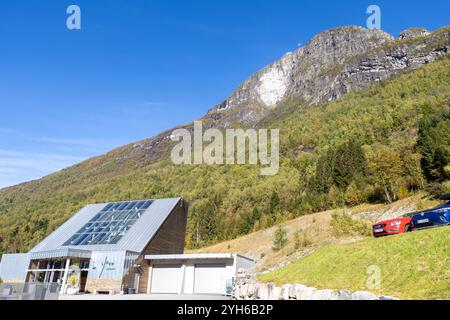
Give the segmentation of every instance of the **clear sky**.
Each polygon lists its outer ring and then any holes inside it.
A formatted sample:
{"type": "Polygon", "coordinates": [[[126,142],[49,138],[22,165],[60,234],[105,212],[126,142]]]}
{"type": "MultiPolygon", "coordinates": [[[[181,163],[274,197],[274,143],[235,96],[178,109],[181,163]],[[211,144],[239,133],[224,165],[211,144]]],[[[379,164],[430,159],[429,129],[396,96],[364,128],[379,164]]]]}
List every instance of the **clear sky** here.
{"type": "Polygon", "coordinates": [[[409,1],[387,1],[213,0],[121,0],[14,0],[0,3],[0,188],[40,177],[93,156],[100,155],[118,146],[152,136],[165,129],[193,120],[227,97],[241,81],[254,72],[307,42],[314,35],[328,28],[346,25],[365,25],[367,18],[366,9],[371,4],[378,4],[382,10],[382,28],[395,35],[408,27],[423,27],[433,30],[449,24],[450,0],[409,1]],[[66,9],[71,3],[81,7],[82,30],[69,31],[66,27],[66,9]]]}

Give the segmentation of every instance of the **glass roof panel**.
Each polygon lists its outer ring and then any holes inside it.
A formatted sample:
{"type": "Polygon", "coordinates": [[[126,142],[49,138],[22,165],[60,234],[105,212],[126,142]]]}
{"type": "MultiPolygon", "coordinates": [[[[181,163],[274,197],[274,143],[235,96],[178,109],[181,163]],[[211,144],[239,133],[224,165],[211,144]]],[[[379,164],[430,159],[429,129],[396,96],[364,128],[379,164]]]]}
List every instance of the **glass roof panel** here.
{"type": "Polygon", "coordinates": [[[153,201],[129,201],[131,202],[113,203],[107,205],[67,241],[63,246],[79,246],[100,245],[117,244],[123,237],[126,233],[142,215],[145,210],[149,208],[153,201]]]}

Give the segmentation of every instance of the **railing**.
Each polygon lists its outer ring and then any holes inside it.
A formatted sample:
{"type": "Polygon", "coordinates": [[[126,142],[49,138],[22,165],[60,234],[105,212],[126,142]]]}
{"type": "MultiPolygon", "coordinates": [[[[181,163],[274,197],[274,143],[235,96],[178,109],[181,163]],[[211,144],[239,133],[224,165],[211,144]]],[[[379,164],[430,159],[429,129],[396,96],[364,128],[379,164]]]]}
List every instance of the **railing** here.
{"type": "Polygon", "coordinates": [[[58,300],[61,287],[61,285],[57,283],[49,283],[45,284],[37,283],[24,283],[20,284],[6,283],[0,283],[0,300],[58,300]]]}

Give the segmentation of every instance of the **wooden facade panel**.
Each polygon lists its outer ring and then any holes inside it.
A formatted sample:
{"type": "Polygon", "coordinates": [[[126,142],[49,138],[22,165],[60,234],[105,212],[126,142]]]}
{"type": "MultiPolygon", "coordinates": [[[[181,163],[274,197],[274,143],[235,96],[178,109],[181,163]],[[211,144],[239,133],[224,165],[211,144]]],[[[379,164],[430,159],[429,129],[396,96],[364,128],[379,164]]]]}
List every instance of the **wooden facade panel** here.
{"type": "Polygon", "coordinates": [[[183,254],[184,249],[187,221],[187,208],[185,203],[183,201],[183,205],[179,204],[176,207],[169,216],[155,236],[149,243],[142,253],[142,255],[159,254],[183,254]]]}
{"type": "Polygon", "coordinates": [[[139,293],[144,294],[148,293],[149,273],[149,267],[147,261],[145,261],[143,262],[142,273],[139,280],[138,294],[139,293]]]}
{"type": "Polygon", "coordinates": [[[185,238],[186,232],[188,208],[186,202],[180,202],[169,216],[155,236],[149,243],[142,253],[140,259],[141,263],[141,275],[139,283],[139,293],[147,293],[149,280],[149,267],[148,262],[144,260],[144,255],[167,254],[180,254],[184,253],[185,238]]]}

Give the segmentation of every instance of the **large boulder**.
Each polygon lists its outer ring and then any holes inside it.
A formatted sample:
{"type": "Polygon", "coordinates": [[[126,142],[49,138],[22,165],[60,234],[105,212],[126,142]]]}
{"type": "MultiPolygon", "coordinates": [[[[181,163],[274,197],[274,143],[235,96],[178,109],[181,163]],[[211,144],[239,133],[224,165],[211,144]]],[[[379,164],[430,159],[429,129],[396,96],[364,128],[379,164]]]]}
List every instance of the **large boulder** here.
{"type": "Polygon", "coordinates": [[[372,293],[365,291],[357,291],[359,292],[354,292],[352,295],[352,300],[379,300],[379,297],[372,293]]]}
{"type": "Polygon", "coordinates": [[[269,296],[269,300],[282,300],[282,298],[281,293],[282,289],[278,287],[272,286],[269,296]]]}
{"type": "Polygon", "coordinates": [[[335,292],[332,290],[315,290],[312,295],[311,300],[334,300],[335,296],[335,292]]]}
{"type": "Polygon", "coordinates": [[[66,290],[66,294],[69,295],[75,295],[79,294],[80,290],[80,288],[72,287],[68,287],[66,290]]]}
{"type": "Polygon", "coordinates": [[[255,284],[254,293],[254,297],[253,297],[255,300],[260,299],[260,286],[262,285],[258,284],[255,284]]]}
{"type": "Polygon", "coordinates": [[[285,284],[281,289],[281,295],[280,293],[281,300],[289,300],[291,299],[291,295],[290,295],[293,290],[290,288],[294,287],[290,284],[285,284]]]}
{"type": "Polygon", "coordinates": [[[258,286],[257,293],[257,298],[261,300],[270,300],[271,294],[272,289],[273,291],[273,285],[271,284],[261,284],[258,286]]]}
{"type": "Polygon", "coordinates": [[[234,299],[242,299],[241,286],[240,287],[239,285],[234,288],[233,295],[234,299]]]}
{"type": "Polygon", "coordinates": [[[246,298],[248,294],[248,285],[246,284],[244,284],[240,286],[240,292],[241,298],[246,298]]]}
{"type": "Polygon", "coordinates": [[[362,291],[353,292],[348,290],[341,290],[337,291],[333,290],[319,290],[315,288],[299,284],[296,285],[288,284],[278,287],[272,284],[268,284],[252,282],[246,282],[246,283],[236,285],[233,295],[233,298],[240,300],[315,300],[319,301],[324,300],[328,301],[331,300],[398,300],[397,298],[389,296],[378,296],[370,292],[362,291]]]}
{"type": "Polygon", "coordinates": [[[352,300],[352,292],[348,290],[340,290],[335,293],[335,300],[352,300]]]}
{"type": "Polygon", "coordinates": [[[317,289],[309,287],[302,285],[296,285],[295,287],[296,295],[296,299],[299,300],[312,300],[314,293],[317,289]]]}
{"type": "Polygon", "coordinates": [[[401,300],[399,299],[394,297],[388,296],[380,296],[379,299],[382,300],[401,300]]]}
{"type": "Polygon", "coordinates": [[[245,286],[246,288],[245,294],[247,298],[254,299],[256,295],[256,290],[257,286],[253,283],[249,283],[245,286]]]}
{"type": "Polygon", "coordinates": [[[296,300],[297,298],[296,291],[296,287],[295,285],[291,285],[289,288],[288,295],[289,295],[289,299],[292,300],[296,300]]]}

